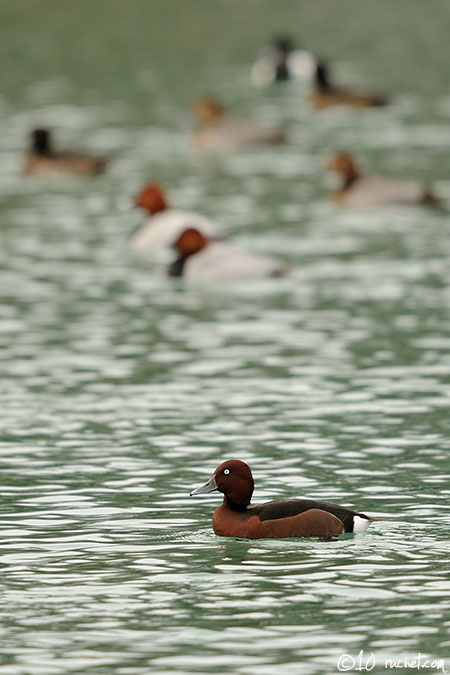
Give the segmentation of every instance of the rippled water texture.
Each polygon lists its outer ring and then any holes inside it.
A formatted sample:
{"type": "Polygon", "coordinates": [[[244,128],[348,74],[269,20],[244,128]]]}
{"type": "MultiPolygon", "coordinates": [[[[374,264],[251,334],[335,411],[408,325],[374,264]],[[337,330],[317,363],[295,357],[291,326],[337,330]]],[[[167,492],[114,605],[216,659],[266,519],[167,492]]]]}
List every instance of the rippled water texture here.
{"type": "MultiPolygon", "coordinates": [[[[449,143],[450,138],[449,7],[445,0],[310,1],[92,0],[88,3],[3,0],[0,7],[2,68],[0,162],[2,384],[0,394],[2,505],[0,674],[119,673],[238,673],[244,675],[327,675],[350,663],[338,659],[375,656],[375,672],[386,673],[385,661],[425,656],[450,662],[449,485],[450,330],[449,143]],[[132,196],[150,178],[166,184],[173,205],[215,217],[242,247],[279,256],[292,268],[290,277],[245,285],[191,285],[165,278],[163,267],[145,267],[129,252],[128,235],[143,216],[132,209],[132,196]],[[331,540],[242,541],[215,537],[209,524],[219,496],[191,499],[187,494],[226,458],[241,458],[252,466],[256,482],[255,503],[279,497],[306,496],[340,502],[381,518],[366,534],[331,540]],[[289,31],[313,51],[336,62],[336,78],[387,92],[393,105],[374,111],[329,110],[313,114],[304,89],[293,86],[257,91],[249,85],[249,67],[262,44],[281,31],[289,31]],[[323,165],[328,154],[337,147],[353,150],[368,170],[423,179],[442,195],[443,207],[344,211],[332,204],[323,165]],[[217,95],[241,115],[287,126],[292,141],[284,147],[242,151],[212,160],[194,155],[188,141],[191,104],[204,93],[217,95]],[[111,157],[110,171],[94,180],[23,178],[19,171],[30,127],[50,124],[60,145],[82,148],[111,157]]],[[[444,672],[437,663],[420,672],[444,672]]]]}

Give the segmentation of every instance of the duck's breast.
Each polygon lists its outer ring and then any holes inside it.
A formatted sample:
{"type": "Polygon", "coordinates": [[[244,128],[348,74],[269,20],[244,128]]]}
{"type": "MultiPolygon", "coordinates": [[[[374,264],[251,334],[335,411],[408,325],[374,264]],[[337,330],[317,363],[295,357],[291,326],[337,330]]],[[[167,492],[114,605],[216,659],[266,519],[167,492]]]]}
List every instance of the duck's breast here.
{"type": "Polygon", "coordinates": [[[34,155],[30,155],[26,157],[23,165],[22,172],[24,174],[49,174],[58,172],[53,162],[45,157],[39,157],[34,155]]]}

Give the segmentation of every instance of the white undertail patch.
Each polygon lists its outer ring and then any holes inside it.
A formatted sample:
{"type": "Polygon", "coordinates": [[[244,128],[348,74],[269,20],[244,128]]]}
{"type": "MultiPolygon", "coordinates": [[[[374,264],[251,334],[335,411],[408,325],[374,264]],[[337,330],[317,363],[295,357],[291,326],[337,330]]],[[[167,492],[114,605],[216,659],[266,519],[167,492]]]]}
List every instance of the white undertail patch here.
{"type": "Polygon", "coordinates": [[[358,533],[363,532],[369,527],[370,522],[368,519],[362,518],[356,515],[355,515],[353,519],[353,529],[354,533],[358,533]]]}

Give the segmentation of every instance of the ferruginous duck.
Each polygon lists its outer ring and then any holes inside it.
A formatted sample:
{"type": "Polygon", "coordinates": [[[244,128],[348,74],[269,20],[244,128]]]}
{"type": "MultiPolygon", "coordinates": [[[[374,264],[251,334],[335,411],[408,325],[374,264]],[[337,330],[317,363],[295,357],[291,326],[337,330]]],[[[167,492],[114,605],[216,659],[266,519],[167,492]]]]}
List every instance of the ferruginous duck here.
{"type": "Polygon", "coordinates": [[[360,108],[377,107],[386,105],[388,102],[384,96],[336,86],[331,83],[328,66],[322,61],[317,64],[314,81],[315,90],[311,98],[312,105],[318,109],[336,105],[345,105],[360,108]]]}
{"type": "Polygon", "coordinates": [[[196,213],[192,212],[173,209],[169,207],[164,189],[158,183],[148,183],[135,198],[135,205],[145,210],[148,215],[144,222],[137,227],[131,235],[130,240],[131,247],[138,253],[148,255],[154,253],[156,248],[163,248],[172,247],[185,229],[189,227],[199,228],[206,236],[221,238],[220,226],[211,220],[196,213]]]}
{"type": "Polygon", "coordinates": [[[399,180],[385,176],[361,176],[359,168],[350,154],[345,152],[340,152],[331,158],[326,167],[329,170],[338,172],[342,177],[342,187],[333,194],[333,199],[340,204],[355,207],[377,206],[394,204],[407,205],[427,204],[431,205],[439,203],[439,199],[421,182],[414,180],[399,180]]]}
{"type": "Polygon", "coordinates": [[[108,162],[103,158],[70,151],[58,151],[53,148],[52,139],[50,130],[43,128],[36,128],[31,133],[31,144],[23,166],[23,174],[65,174],[94,175],[104,172],[108,162]]]}
{"type": "Polygon", "coordinates": [[[252,473],[249,466],[241,460],[229,460],[220,464],[206,484],[193,490],[191,496],[218,491],[224,494],[223,503],[214,511],[212,523],[215,534],[221,536],[253,539],[266,538],[308,537],[334,537],[346,532],[362,532],[376,519],[335,504],[304,499],[285,499],[268,502],[257,506],[250,506],[254,485],[252,473]]]}
{"type": "Polygon", "coordinates": [[[170,266],[168,272],[170,276],[183,277],[190,279],[221,280],[234,280],[283,276],[286,272],[281,263],[270,257],[244,252],[225,241],[213,240],[195,228],[187,228],[176,241],[174,247],[178,254],[177,258],[170,266]]]}
{"type": "Polygon", "coordinates": [[[274,83],[289,81],[301,81],[310,82],[314,75],[316,64],[316,59],[308,50],[297,48],[292,40],[286,36],[281,36],[273,41],[269,47],[265,47],[262,52],[260,57],[256,60],[251,69],[251,77],[252,83],[256,86],[268,86],[274,83]]]}
{"type": "Polygon", "coordinates": [[[236,150],[243,146],[276,145],[286,141],[286,133],[281,129],[264,125],[254,121],[234,116],[227,112],[223,105],[214,99],[204,99],[194,105],[194,113],[199,123],[199,127],[192,133],[192,144],[198,150],[210,152],[236,150]]]}

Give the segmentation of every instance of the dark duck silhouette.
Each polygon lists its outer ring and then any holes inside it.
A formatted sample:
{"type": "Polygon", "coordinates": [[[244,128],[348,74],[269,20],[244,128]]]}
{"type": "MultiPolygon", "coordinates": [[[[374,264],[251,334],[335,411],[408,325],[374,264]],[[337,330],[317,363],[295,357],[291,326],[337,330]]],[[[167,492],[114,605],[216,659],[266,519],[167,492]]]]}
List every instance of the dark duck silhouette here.
{"type": "Polygon", "coordinates": [[[345,105],[360,108],[377,107],[386,105],[388,102],[386,97],[376,94],[336,86],[332,84],[328,65],[323,61],[319,61],[316,67],[314,83],[315,90],[311,98],[312,105],[319,109],[337,105],[345,105]]]}
{"type": "Polygon", "coordinates": [[[66,174],[93,175],[101,173],[106,169],[107,161],[103,158],[94,156],[87,154],[69,151],[60,151],[53,148],[51,133],[49,129],[43,128],[36,128],[31,133],[31,141],[30,148],[24,162],[23,170],[23,174],[66,174]]]}

